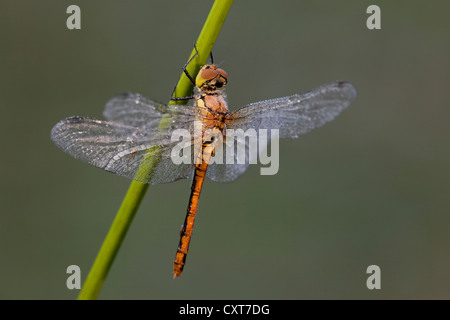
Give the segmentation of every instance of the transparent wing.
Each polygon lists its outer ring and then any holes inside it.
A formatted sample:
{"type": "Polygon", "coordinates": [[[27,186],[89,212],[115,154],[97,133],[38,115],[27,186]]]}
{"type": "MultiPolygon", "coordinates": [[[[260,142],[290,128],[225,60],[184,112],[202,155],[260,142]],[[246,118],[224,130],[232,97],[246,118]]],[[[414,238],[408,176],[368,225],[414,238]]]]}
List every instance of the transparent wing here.
{"type": "Polygon", "coordinates": [[[123,93],[114,97],[108,101],[105,107],[104,114],[105,119],[118,123],[139,128],[143,131],[152,131],[158,129],[163,117],[167,117],[169,126],[167,126],[174,129],[179,128],[191,129],[197,112],[196,107],[185,105],[167,105],[154,101],[139,94],[133,93],[123,93]]]}
{"type": "Polygon", "coordinates": [[[171,158],[171,150],[178,142],[171,142],[171,130],[160,132],[156,131],[146,132],[136,127],[116,122],[99,120],[82,117],[72,117],[58,122],[53,128],[51,134],[52,141],[62,150],[75,158],[95,166],[128,178],[147,183],[155,184],[171,182],[183,178],[188,178],[192,171],[192,164],[174,164],[171,158]]]}
{"type": "Polygon", "coordinates": [[[219,160],[209,164],[206,174],[207,177],[213,181],[218,182],[230,182],[235,180],[246,171],[251,163],[257,163],[252,161],[254,159],[249,159],[249,140],[231,139],[233,137],[227,137],[228,146],[226,142],[219,142],[215,150],[214,158],[219,160]]]}
{"type": "Polygon", "coordinates": [[[356,90],[353,85],[347,82],[336,82],[325,85],[303,94],[297,94],[286,97],[253,103],[243,107],[231,113],[227,128],[232,129],[241,129],[245,130],[252,128],[256,130],[263,129],[279,129],[279,134],[280,138],[295,138],[312,130],[319,127],[332,120],[338,115],[354,101],[357,95],[356,90]]]}
{"type": "Polygon", "coordinates": [[[256,159],[260,152],[265,150],[270,142],[273,133],[271,129],[279,129],[278,138],[295,138],[323,125],[332,120],[354,101],[357,95],[354,86],[347,82],[337,82],[322,86],[307,93],[253,103],[243,107],[230,114],[227,124],[227,140],[229,137],[228,133],[232,130],[247,133],[253,131],[257,133],[257,144],[251,142],[251,137],[246,136],[244,142],[236,140],[236,146],[245,152],[245,163],[238,164],[235,153],[235,164],[220,164],[214,163],[209,166],[207,175],[211,180],[219,182],[228,182],[236,179],[245,172],[250,164],[256,163],[256,159]],[[262,129],[266,129],[265,139],[261,139],[262,129]]]}

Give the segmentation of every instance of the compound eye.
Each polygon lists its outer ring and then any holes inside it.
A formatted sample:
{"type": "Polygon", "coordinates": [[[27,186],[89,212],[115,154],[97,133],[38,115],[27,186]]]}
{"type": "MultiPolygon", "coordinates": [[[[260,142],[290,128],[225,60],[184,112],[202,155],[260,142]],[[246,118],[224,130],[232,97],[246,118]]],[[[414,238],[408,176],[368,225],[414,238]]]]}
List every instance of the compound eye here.
{"type": "Polygon", "coordinates": [[[227,74],[224,70],[219,68],[220,69],[216,69],[216,71],[219,75],[227,80],[228,78],[227,74]]]}
{"type": "Polygon", "coordinates": [[[206,80],[210,80],[216,77],[217,75],[217,71],[213,69],[207,68],[206,68],[201,71],[201,78],[205,79],[206,80]]]}

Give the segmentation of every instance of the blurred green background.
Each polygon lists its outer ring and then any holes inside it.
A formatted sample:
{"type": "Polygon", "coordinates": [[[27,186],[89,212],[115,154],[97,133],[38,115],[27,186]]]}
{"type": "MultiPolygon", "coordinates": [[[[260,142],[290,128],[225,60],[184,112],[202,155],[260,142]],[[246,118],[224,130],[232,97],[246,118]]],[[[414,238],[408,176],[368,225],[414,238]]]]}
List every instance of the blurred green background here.
{"type": "MultiPolygon", "coordinates": [[[[333,122],[301,138],[280,142],[280,172],[274,176],[259,176],[259,166],[254,166],[233,184],[205,183],[187,265],[181,279],[172,280],[172,265],[190,191],[190,180],[150,187],[98,298],[104,299],[450,299],[450,153],[449,100],[450,68],[449,1],[235,1],[213,50],[215,61],[229,74],[228,96],[231,110],[251,102],[299,93],[335,80],[348,80],[357,87],[358,100],[333,122]],[[366,267],[375,264],[381,267],[381,290],[366,289],[366,267]],[[366,8],[371,4],[380,5],[382,30],[368,30],[366,8]]],[[[83,282],[131,181],[76,161],[57,149],[48,138],[53,124],[71,115],[101,117],[104,103],[115,94],[126,91],[138,92],[160,101],[167,101],[211,7],[212,1],[1,1],[0,6],[0,95],[1,129],[0,299],[75,299],[79,292],[66,289],[67,265],[81,266],[83,282]],[[81,30],[66,29],[66,7],[72,3],[81,6],[81,30]]]]}

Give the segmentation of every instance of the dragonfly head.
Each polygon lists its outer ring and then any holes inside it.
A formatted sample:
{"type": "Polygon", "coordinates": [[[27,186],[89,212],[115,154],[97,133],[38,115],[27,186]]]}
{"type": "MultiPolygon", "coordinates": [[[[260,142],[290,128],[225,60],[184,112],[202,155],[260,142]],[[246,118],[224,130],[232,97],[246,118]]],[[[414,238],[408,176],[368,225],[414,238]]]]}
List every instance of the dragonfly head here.
{"type": "Polygon", "coordinates": [[[204,65],[200,70],[196,78],[196,85],[199,89],[214,90],[219,89],[223,87],[227,84],[227,79],[228,77],[226,72],[222,69],[218,68],[213,63],[208,65],[204,65]]]}

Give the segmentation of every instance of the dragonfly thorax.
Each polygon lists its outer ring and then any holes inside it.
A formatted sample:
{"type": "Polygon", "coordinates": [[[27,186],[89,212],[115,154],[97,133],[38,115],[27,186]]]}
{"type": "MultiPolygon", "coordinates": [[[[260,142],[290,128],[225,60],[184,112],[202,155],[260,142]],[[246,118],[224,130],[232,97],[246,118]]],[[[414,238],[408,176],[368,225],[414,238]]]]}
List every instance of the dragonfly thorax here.
{"type": "Polygon", "coordinates": [[[228,77],[226,72],[222,69],[218,68],[213,63],[208,65],[204,65],[200,70],[197,76],[195,81],[196,85],[200,91],[214,91],[223,87],[227,84],[227,79],[228,77]]]}

